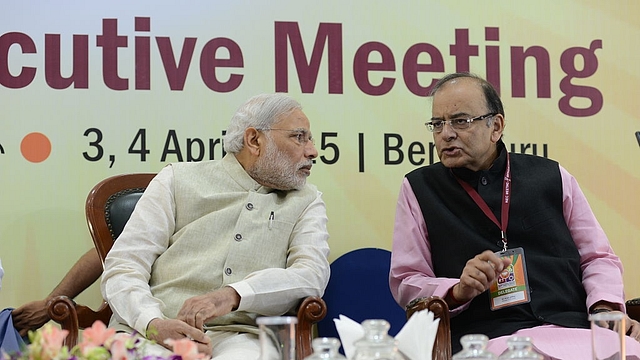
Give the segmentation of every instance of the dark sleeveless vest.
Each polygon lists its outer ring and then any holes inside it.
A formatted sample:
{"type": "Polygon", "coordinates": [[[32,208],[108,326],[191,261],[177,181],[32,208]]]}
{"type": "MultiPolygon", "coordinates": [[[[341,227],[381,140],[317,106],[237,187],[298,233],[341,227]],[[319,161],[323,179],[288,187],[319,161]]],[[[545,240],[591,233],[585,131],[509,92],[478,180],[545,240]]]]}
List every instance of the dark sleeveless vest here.
{"type": "MultiPolygon", "coordinates": [[[[490,309],[490,302],[487,291],[471,301],[469,308],[451,319],[453,353],[460,350],[459,340],[462,335],[474,333],[485,334],[491,338],[510,334],[518,330],[548,323],[566,327],[589,328],[586,304],[586,293],[582,285],[579,254],[563,216],[562,195],[562,182],[559,167],[555,161],[535,156],[511,153],[511,202],[507,232],[508,248],[523,247],[531,293],[531,302],[494,311],[490,309]]],[[[426,223],[436,277],[459,278],[467,261],[484,250],[501,251],[500,229],[482,211],[455,179],[452,171],[439,163],[413,170],[406,176],[420,205],[426,223]]],[[[456,175],[473,185],[500,221],[503,179],[506,162],[506,151],[503,146],[501,153],[489,171],[472,172],[467,169],[454,169],[456,175]]]]}

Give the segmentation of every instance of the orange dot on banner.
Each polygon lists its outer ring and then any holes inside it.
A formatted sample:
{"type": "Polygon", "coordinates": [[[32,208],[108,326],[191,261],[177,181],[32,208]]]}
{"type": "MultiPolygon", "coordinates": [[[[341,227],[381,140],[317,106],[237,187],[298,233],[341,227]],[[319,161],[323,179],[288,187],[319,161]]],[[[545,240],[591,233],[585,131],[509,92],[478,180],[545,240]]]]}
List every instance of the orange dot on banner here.
{"type": "Polygon", "coordinates": [[[47,159],[51,152],[51,143],[49,139],[43,134],[38,132],[34,132],[26,135],[23,139],[20,146],[20,150],[22,154],[25,159],[31,162],[38,163],[43,161],[47,159]]]}

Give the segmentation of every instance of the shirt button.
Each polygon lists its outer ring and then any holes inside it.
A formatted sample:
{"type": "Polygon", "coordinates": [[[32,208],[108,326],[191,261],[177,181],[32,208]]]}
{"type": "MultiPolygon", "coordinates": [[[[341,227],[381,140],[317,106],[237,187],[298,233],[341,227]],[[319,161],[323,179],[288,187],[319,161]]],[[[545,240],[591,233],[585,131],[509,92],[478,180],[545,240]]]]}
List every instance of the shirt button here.
{"type": "Polygon", "coordinates": [[[247,210],[252,210],[254,207],[255,206],[251,203],[247,203],[245,207],[246,207],[247,210]]]}
{"type": "Polygon", "coordinates": [[[232,270],[230,268],[226,268],[225,270],[225,274],[227,275],[231,275],[232,274],[232,270]]]}
{"type": "Polygon", "coordinates": [[[242,239],[242,235],[238,233],[237,235],[236,233],[234,237],[236,241],[241,241],[242,239]]]}
{"type": "Polygon", "coordinates": [[[482,177],[481,180],[481,184],[486,186],[488,182],[489,181],[485,178],[487,177],[482,177]]]}

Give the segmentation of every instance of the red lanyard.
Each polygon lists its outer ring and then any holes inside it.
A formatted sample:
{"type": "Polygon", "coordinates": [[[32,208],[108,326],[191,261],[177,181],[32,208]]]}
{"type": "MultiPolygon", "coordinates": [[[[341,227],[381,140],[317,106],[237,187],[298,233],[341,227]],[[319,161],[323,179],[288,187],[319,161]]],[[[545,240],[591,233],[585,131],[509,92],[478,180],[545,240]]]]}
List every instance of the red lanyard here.
{"type": "Polygon", "coordinates": [[[502,225],[497,219],[489,207],[476,190],[466,182],[454,175],[456,179],[474,201],[480,208],[487,217],[491,220],[500,228],[503,245],[503,251],[507,251],[507,242],[506,233],[508,222],[511,190],[510,165],[509,153],[505,149],[506,155],[506,168],[504,176],[502,198],[501,215],[502,225]]]}

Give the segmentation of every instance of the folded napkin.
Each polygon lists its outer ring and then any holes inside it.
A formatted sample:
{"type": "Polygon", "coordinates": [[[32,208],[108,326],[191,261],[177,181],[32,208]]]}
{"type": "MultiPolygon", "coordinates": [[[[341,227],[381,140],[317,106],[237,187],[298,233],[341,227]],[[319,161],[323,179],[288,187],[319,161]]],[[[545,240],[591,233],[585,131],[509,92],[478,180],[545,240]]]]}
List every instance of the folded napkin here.
{"type": "MultiPolygon", "coordinates": [[[[439,318],[434,320],[434,315],[426,309],[413,314],[412,316],[398,333],[395,338],[399,350],[410,360],[431,360],[433,346],[435,339],[439,322],[439,318]]],[[[355,347],[354,343],[359,340],[364,336],[364,331],[361,325],[353,320],[343,315],[339,315],[339,319],[333,319],[347,358],[352,360],[355,353],[355,347]]]]}
{"type": "Polygon", "coordinates": [[[403,327],[398,333],[395,338],[397,342],[398,349],[407,357],[411,360],[432,360],[432,351],[436,336],[440,319],[434,319],[434,314],[427,310],[422,310],[414,313],[403,327]]]}
{"type": "Polygon", "coordinates": [[[361,324],[343,315],[339,315],[339,319],[333,319],[337,331],[340,338],[340,341],[345,352],[345,356],[349,359],[353,359],[355,352],[355,342],[361,339],[364,335],[364,330],[361,324]]]}

